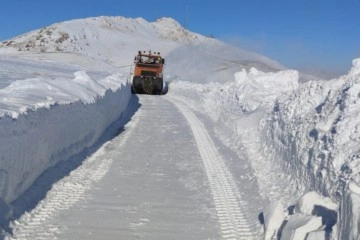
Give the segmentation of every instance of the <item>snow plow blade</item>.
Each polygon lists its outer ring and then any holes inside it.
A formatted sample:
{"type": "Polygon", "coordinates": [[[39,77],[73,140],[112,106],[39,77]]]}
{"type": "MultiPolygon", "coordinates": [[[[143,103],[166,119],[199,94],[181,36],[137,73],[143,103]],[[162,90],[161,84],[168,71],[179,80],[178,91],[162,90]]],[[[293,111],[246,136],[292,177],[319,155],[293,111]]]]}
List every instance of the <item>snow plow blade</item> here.
{"type": "Polygon", "coordinates": [[[132,81],[131,90],[132,94],[142,94],[159,95],[163,94],[163,89],[164,85],[163,80],[163,66],[166,60],[160,56],[160,53],[144,52],[138,51],[138,55],[134,59],[135,68],[132,81]]]}

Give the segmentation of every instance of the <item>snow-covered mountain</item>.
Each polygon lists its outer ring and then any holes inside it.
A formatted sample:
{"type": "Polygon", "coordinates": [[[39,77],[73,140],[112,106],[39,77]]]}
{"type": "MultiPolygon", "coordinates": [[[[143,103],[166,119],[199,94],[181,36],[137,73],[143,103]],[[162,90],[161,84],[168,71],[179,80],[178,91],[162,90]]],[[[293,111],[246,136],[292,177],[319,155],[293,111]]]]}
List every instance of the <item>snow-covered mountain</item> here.
{"type": "Polygon", "coordinates": [[[43,52],[47,53],[56,52],[67,52],[83,54],[90,57],[106,60],[110,60],[114,62],[123,61],[127,64],[131,58],[139,49],[152,50],[156,46],[162,45],[163,54],[165,54],[181,43],[190,43],[194,44],[201,41],[211,41],[211,40],[197,34],[191,33],[183,28],[175,21],[169,18],[160,19],[154,23],[150,23],[141,18],[133,19],[129,19],[121,17],[98,17],[94,18],[74,20],[55,24],[23,35],[3,42],[1,45],[10,51],[29,52],[43,52]]]}
{"type": "MultiPolygon", "coordinates": [[[[360,197],[359,132],[360,113],[358,107],[360,96],[360,70],[359,60],[354,60],[353,67],[347,75],[328,81],[309,81],[301,84],[301,75],[298,71],[286,69],[274,60],[189,31],[171,18],[162,18],[152,23],[140,18],[134,19],[119,17],[98,17],[58,23],[0,43],[0,171],[0,224],[15,216],[11,204],[28,189],[39,176],[51,167],[74,156],[86,155],[90,149],[100,141],[102,134],[114,124],[119,126],[125,122],[117,117],[128,115],[137,106],[135,97],[129,94],[129,75],[134,54],[139,50],[159,51],[166,59],[166,70],[165,79],[170,85],[169,96],[184,102],[205,119],[209,119],[213,126],[213,130],[222,143],[247,160],[256,180],[262,199],[272,203],[276,200],[287,206],[296,205],[299,198],[311,190],[330,198],[335,204],[321,204],[333,211],[340,209],[337,227],[333,228],[333,239],[357,239],[360,231],[358,226],[360,197]]],[[[303,210],[300,202],[297,213],[312,215],[311,211],[303,210]]],[[[278,227],[266,228],[275,232],[279,231],[281,221],[278,227]]]]}
{"type": "Polygon", "coordinates": [[[196,82],[211,81],[218,81],[223,82],[228,80],[218,76],[231,72],[230,77],[239,69],[246,67],[256,66],[260,69],[266,71],[284,69],[279,63],[264,56],[227,45],[215,39],[203,36],[186,30],[177,22],[170,18],[161,18],[154,22],[150,23],[141,18],[131,19],[120,17],[98,17],[94,18],[74,20],[55,24],[0,43],[0,52],[4,52],[20,54],[25,53],[45,53],[50,57],[52,53],[70,53],[87,56],[93,59],[102,60],[112,66],[120,67],[129,65],[138,50],[147,50],[158,51],[169,59],[167,69],[172,79],[177,77],[186,78],[192,81],[196,78],[196,82]],[[194,63],[199,67],[194,71],[183,71],[183,67],[193,66],[194,63]],[[206,75],[206,77],[198,78],[199,74],[206,75]],[[213,60],[204,62],[204,59],[211,59],[213,60]]]}

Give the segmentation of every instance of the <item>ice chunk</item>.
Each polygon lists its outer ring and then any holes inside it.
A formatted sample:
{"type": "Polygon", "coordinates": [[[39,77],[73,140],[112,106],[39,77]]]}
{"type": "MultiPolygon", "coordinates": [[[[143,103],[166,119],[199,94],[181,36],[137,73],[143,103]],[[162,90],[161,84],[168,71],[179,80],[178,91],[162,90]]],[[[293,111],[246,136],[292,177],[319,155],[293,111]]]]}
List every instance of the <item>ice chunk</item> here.
{"type": "Polygon", "coordinates": [[[360,228],[359,224],[360,220],[360,188],[356,183],[350,182],[348,187],[345,193],[342,198],[341,203],[341,210],[339,218],[339,239],[359,239],[360,233],[360,228]]]}
{"type": "Polygon", "coordinates": [[[284,210],[283,206],[280,201],[270,203],[265,209],[264,212],[264,221],[265,233],[264,238],[265,240],[269,240],[276,236],[278,231],[281,226],[283,222],[285,217],[284,210]]]}
{"type": "Polygon", "coordinates": [[[321,217],[318,217],[306,215],[291,215],[282,232],[281,239],[282,240],[304,240],[306,239],[306,235],[311,232],[319,229],[322,225],[322,221],[321,217]]]}
{"type": "Polygon", "coordinates": [[[316,206],[321,206],[330,210],[337,211],[338,207],[338,205],[333,202],[330,198],[321,196],[315,192],[311,192],[307,193],[300,198],[297,205],[296,206],[296,211],[305,214],[309,215],[314,214],[314,213],[316,206]]]}
{"type": "Polygon", "coordinates": [[[310,232],[307,237],[306,240],[326,240],[325,233],[326,235],[326,232],[322,230],[318,231],[310,232]]]}

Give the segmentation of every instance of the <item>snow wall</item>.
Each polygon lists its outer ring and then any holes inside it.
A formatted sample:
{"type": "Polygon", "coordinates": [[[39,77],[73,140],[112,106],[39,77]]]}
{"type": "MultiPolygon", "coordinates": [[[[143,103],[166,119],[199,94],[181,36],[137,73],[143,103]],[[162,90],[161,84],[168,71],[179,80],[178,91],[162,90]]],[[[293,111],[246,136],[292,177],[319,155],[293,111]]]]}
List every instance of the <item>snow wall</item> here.
{"type": "Polygon", "coordinates": [[[352,68],[347,75],[326,82],[313,81],[302,85],[291,95],[277,99],[271,112],[268,113],[261,126],[262,132],[263,154],[269,157],[270,161],[277,161],[287,173],[292,176],[289,180],[295,185],[303,188],[298,190],[303,192],[314,190],[337,201],[341,206],[338,227],[339,239],[358,239],[360,226],[359,227],[360,217],[359,211],[360,199],[360,109],[360,59],[354,59],[352,68]]]}
{"type": "Polygon", "coordinates": [[[121,115],[126,109],[131,98],[130,87],[123,77],[117,74],[108,77],[99,82],[92,81],[85,72],[77,72],[74,79],[66,81],[62,79],[59,83],[54,80],[48,82],[35,79],[25,80],[15,86],[9,86],[0,93],[11,102],[10,106],[14,106],[15,102],[27,102],[28,106],[19,108],[21,113],[12,110],[0,116],[0,162],[0,200],[8,204],[17,198],[48,168],[79,153],[95,144],[108,127],[115,121],[120,119],[121,115]],[[48,97],[43,101],[36,98],[50,95],[54,97],[48,97]],[[29,98],[29,93],[34,92],[33,98],[29,98]],[[16,94],[19,90],[27,94],[16,94]],[[25,99],[18,99],[25,95],[25,99]],[[72,92],[73,96],[68,95],[72,92]]]}

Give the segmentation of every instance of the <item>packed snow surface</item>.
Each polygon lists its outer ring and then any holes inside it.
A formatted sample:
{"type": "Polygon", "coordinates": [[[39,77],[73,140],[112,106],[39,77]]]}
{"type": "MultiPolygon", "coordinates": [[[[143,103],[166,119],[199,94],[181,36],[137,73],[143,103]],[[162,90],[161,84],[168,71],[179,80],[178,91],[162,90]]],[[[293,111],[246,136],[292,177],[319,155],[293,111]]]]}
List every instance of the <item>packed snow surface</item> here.
{"type": "MultiPolygon", "coordinates": [[[[133,102],[146,98],[131,95],[129,80],[134,55],[139,50],[159,51],[166,59],[165,79],[169,87],[168,95],[162,97],[180,111],[190,126],[203,164],[220,227],[219,233],[224,238],[246,239],[259,229],[252,216],[248,216],[250,209],[257,216],[263,207],[264,225],[263,238],[270,239],[275,235],[284,239],[325,239],[359,239],[360,174],[360,108],[360,59],[354,59],[352,68],[347,75],[327,81],[308,81],[303,83],[299,71],[286,69],[277,62],[267,58],[188,31],[171,18],[163,18],[151,23],[141,18],[131,19],[120,17],[98,17],[58,23],[0,43],[0,222],[4,228],[4,235],[8,235],[12,225],[19,237],[27,235],[27,228],[42,219],[41,215],[59,201],[53,193],[62,192],[58,188],[81,189],[81,194],[91,189],[92,180],[100,181],[108,172],[113,160],[95,163],[115,145],[120,147],[122,143],[105,143],[102,137],[115,124],[118,128],[125,123],[126,116],[133,114],[132,109],[139,107],[133,102]],[[73,173],[73,179],[81,179],[82,185],[65,178],[49,192],[48,200],[23,211],[35,211],[29,214],[19,211],[16,200],[32,196],[26,191],[51,168],[75,158],[85,158],[90,152],[100,149],[73,173]],[[235,160],[227,159],[219,151],[224,147],[236,155],[235,160]],[[94,179],[85,177],[90,173],[96,173],[94,179]],[[23,213],[20,222],[15,221],[19,214],[23,213]]],[[[49,236],[55,237],[59,229],[47,224],[49,236]]],[[[137,224],[146,225],[149,220],[144,218],[137,224]]],[[[124,143],[131,134],[124,132],[124,143]]],[[[76,200],[82,198],[68,191],[76,200]]],[[[120,162],[122,155],[116,155],[120,162]]]]}

